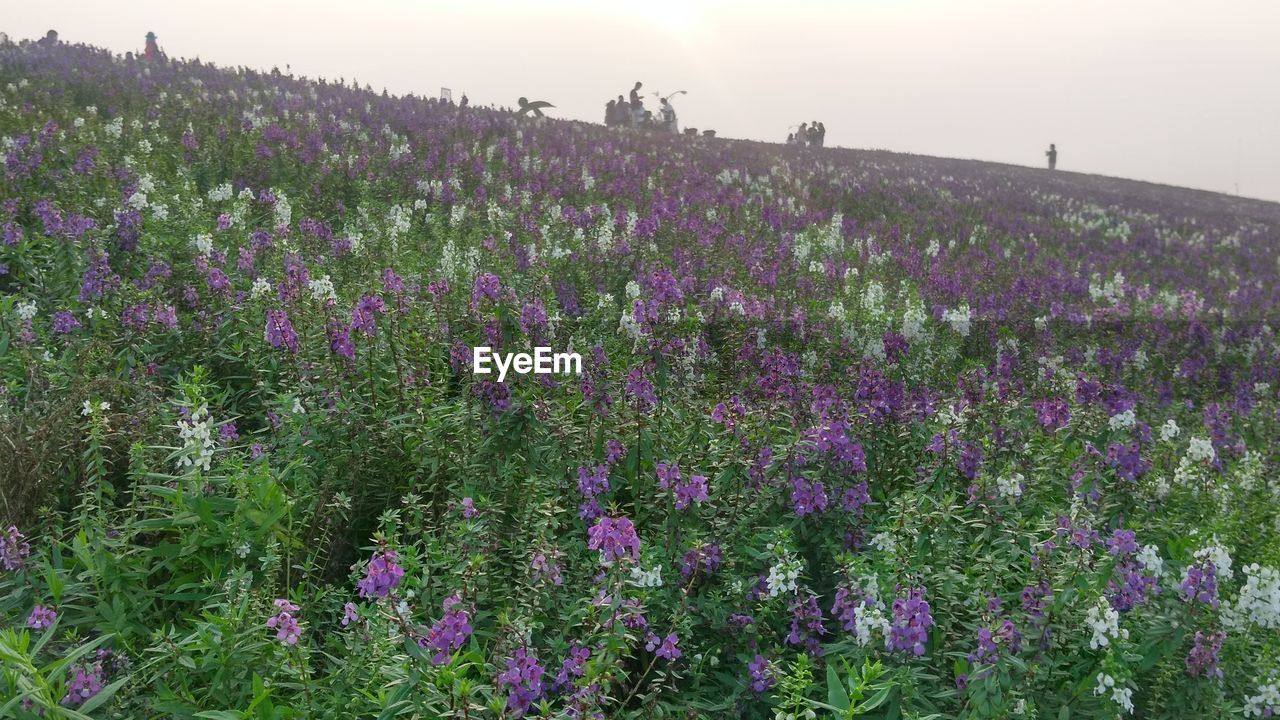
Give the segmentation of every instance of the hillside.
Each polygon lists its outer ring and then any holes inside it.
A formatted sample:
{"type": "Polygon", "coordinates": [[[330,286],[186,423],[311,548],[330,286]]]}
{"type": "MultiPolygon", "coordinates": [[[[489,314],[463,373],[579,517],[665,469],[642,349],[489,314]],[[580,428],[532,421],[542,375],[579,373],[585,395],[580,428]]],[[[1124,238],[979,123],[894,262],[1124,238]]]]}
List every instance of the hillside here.
{"type": "Polygon", "coordinates": [[[0,44],[0,528],[0,716],[35,717],[806,717],[1211,717],[1280,711],[1280,483],[1280,205],[1148,183],[963,160],[677,136],[537,118],[193,61],[150,62],[77,45],[0,44]],[[477,349],[578,353],[581,373],[478,375],[477,349]]]}

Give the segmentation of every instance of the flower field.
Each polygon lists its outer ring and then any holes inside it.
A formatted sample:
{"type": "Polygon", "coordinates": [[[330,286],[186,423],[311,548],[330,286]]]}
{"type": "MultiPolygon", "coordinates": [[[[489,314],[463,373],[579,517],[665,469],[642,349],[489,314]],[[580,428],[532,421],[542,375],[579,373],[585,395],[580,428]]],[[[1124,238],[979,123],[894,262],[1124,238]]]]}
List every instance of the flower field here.
{"type": "Polygon", "coordinates": [[[1182,718],[1270,717],[1280,711],[1280,212],[1276,204],[1120,180],[874,151],[802,148],[538,119],[283,74],[119,57],[84,45],[5,44],[0,60],[0,717],[31,718],[1182,718]],[[578,353],[581,373],[479,375],[472,367],[474,349],[578,353]]]}

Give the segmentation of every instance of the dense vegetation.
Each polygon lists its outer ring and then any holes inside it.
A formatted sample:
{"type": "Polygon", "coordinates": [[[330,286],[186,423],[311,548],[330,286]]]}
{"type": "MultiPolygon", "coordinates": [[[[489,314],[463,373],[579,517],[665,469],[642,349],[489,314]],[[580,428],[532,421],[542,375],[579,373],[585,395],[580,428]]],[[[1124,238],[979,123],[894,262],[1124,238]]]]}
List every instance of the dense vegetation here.
{"type": "Polygon", "coordinates": [[[677,137],[506,114],[272,73],[123,58],[85,46],[2,45],[0,57],[0,530],[0,717],[58,717],[1067,718],[1268,716],[1280,709],[1280,483],[1280,341],[1273,326],[1280,302],[1280,208],[1272,204],[1069,174],[869,152],[677,137]],[[475,376],[472,347],[509,351],[541,346],[582,354],[582,375],[475,376]]]}

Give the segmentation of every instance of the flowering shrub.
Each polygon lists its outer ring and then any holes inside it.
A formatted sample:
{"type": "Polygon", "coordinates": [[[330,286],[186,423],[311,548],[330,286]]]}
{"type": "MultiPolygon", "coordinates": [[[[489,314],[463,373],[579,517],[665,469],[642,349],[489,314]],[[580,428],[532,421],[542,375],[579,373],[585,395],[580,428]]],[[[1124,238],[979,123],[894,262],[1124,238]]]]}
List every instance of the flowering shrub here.
{"type": "Polygon", "coordinates": [[[1280,294],[1280,210],[1275,205],[1113,180],[899,155],[616,132],[272,73],[114,56],[88,46],[0,45],[0,654],[0,717],[59,717],[1100,718],[1269,717],[1280,711],[1280,294]],[[543,345],[581,355],[581,374],[475,376],[471,353],[481,345],[508,354],[543,345]]]}

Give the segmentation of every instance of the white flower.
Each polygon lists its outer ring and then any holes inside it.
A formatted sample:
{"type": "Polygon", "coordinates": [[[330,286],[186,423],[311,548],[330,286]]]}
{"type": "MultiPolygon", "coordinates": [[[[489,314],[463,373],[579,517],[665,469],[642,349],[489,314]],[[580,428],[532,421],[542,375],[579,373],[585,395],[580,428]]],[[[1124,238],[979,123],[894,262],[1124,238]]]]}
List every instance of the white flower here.
{"type": "Polygon", "coordinates": [[[797,581],[802,569],[801,562],[797,559],[787,559],[771,567],[766,581],[769,597],[775,597],[785,592],[789,593],[797,591],[797,581]]]}
{"type": "Polygon", "coordinates": [[[943,321],[948,323],[954,332],[962,336],[966,336],[970,333],[971,325],[971,312],[967,302],[954,310],[946,310],[943,314],[943,321]]]}
{"type": "Polygon", "coordinates": [[[1160,427],[1160,435],[1161,439],[1167,442],[1171,441],[1177,438],[1181,431],[1176,422],[1171,417],[1160,427]]]}
{"type": "Polygon", "coordinates": [[[1163,562],[1156,548],[1152,545],[1146,545],[1141,548],[1136,557],[1139,563],[1152,575],[1158,576],[1162,574],[1163,568],[1163,562]]]}
{"type": "Polygon", "coordinates": [[[882,532],[877,534],[871,539],[870,544],[883,552],[891,554],[896,550],[896,543],[892,535],[887,532],[882,532]]]}
{"type": "Polygon", "coordinates": [[[1196,551],[1194,557],[1196,561],[1207,562],[1213,565],[1219,585],[1226,581],[1230,581],[1233,576],[1232,566],[1233,562],[1228,550],[1219,543],[1215,534],[1210,544],[1196,551]]]}
{"type": "Polygon", "coordinates": [[[866,646],[872,640],[872,631],[878,629],[888,644],[890,624],[879,604],[875,607],[868,608],[860,602],[854,609],[854,635],[859,645],[866,646]]]}
{"type": "Polygon", "coordinates": [[[1136,417],[1133,409],[1128,409],[1109,418],[1108,424],[1111,430],[1119,430],[1130,429],[1135,425],[1136,417]]]}
{"type": "Polygon", "coordinates": [[[212,236],[206,233],[202,233],[193,238],[193,243],[200,254],[206,256],[212,255],[213,250],[213,241],[212,236]]]}
{"type": "Polygon", "coordinates": [[[1120,638],[1128,638],[1128,631],[1123,629],[1119,628],[1119,613],[1103,600],[1097,605],[1089,608],[1086,620],[1086,624],[1092,632],[1090,647],[1094,649],[1108,646],[1113,639],[1120,638]]]}
{"type": "Polygon", "coordinates": [[[309,280],[309,286],[313,300],[336,300],[336,292],[329,275],[327,274],[318,279],[309,280]]]}
{"type": "Polygon", "coordinates": [[[1243,711],[1244,717],[1264,717],[1267,709],[1280,707],[1280,682],[1273,678],[1268,683],[1258,682],[1258,694],[1246,697],[1243,711]]]}
{"type": "Polygon", "coordinates": [[[88,400],[84,400],[82,408],[81,416],[89,416],[92,412],[92,403],[88,400]]]}
{"type": "Polygon", "coordinates": [[[1025,480],[1024,476],[1019,473],[1015,473],[1011,476],[1005,477],[1001,477],[997,479],[997,490],[1000,497],[1007,499],[1011,498],[1016,500],[1022,496],[1023,492],[1022,486],[1025,480]]]}
{"type": "Polygon", "coordinates": [[[306,412],[305,408],[302,403],[300,399],[294,397],[292,408],[292,412],[295,414],[305,414],[306,412]]]}
{"type": "Polygon", "coordinates": [[[662,587],[663,583],[661,576],[661,565],[657,565],[653,569],[646,571],[641,568],[637,565],[633,565],[630,570],[630,583],[635,586],[640,587],[662,587]]]}
{"type": "Polygon", "coordinates": [[[21,301],[15,307],[15,313],[18,319],[25,322],[31,320],[37,313],[37,305],[31,301],[21,301]]]}
{"type": "Polygon", "coordinates": [[[271,284],[264,277],[259,277],[255,279],[250,292],[251,299],[259,299],[271,292],[271,284]]]}
{"type": "Polygon", "coordinates": [[[1194,462],[1210,462],[1216,457],[1216,453],[1211,442],[1204,438],[1194,437],[1190,439],[1186,454],[1187,458],[1194,462]]]}
{"type": "Polygon", "coordinates": [[[1224,623],[1231,629],[1240,630],[1252,625],[1267,629],[1280,628],[1280,572],[1273,568],[1261,566],[1255,563],[1244,567],[1245,580],[1235,604],[1224,603],[1223,614],[1224,623]]]}
{"type": "Polygon", "coordinates": [[[1117,687],[1112,690],[1112,700],[1122,707],[1122,711],[1132,714],[1134,707],[1132,701],[1133,690],[1130,688],[1121,688],[1117,687]]]}
{"type": "Polygon", "coordinates": [[[641,289],[638,283],[633,280],[627,282],[625,288],[626,296],[633,300],[639,297],[641,289]]]}
{"type": "Polygon", "coordinates": [[[210,425],[210,420],[206,406],[202,405],[192,412],[189,418],[178,421],[179,436],[185,442],[176,461],[179,470],[191,467],[197,467],[206,471],[210,469],[214,446],[210,425]]]}

